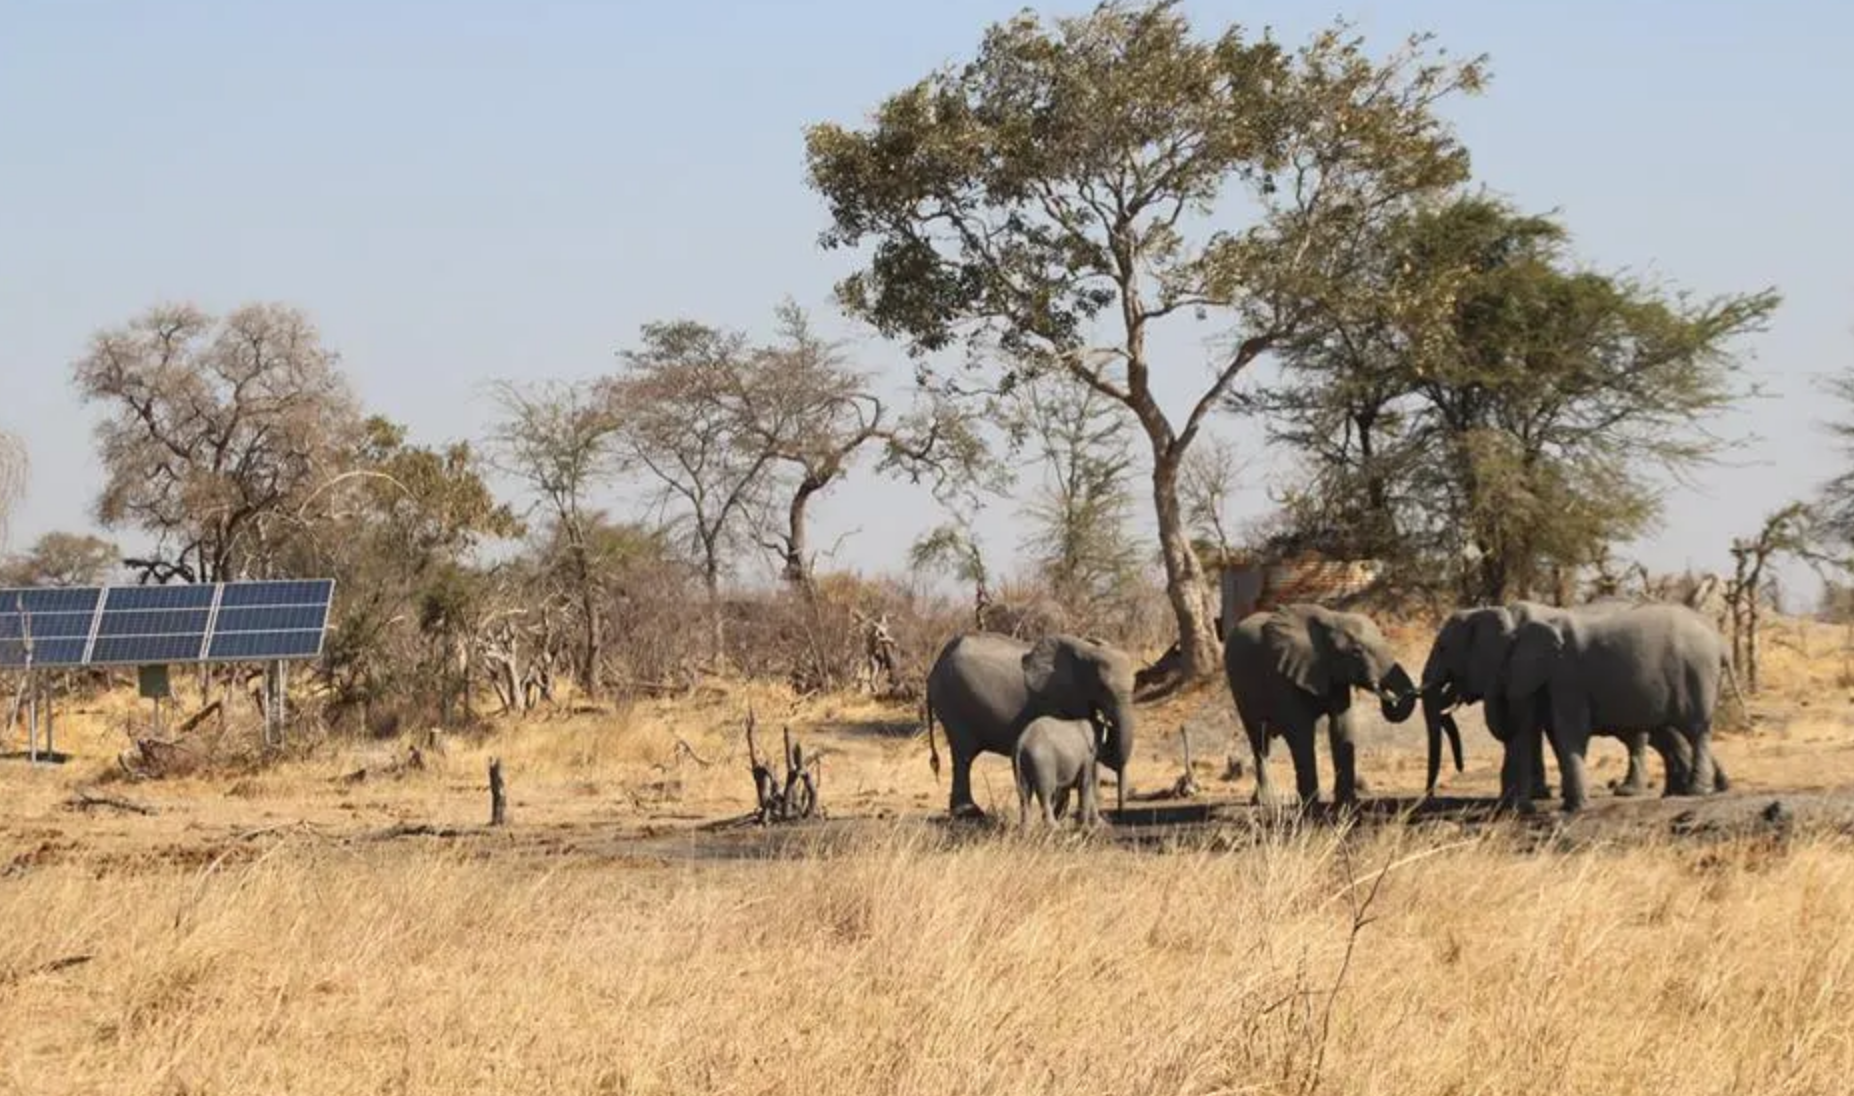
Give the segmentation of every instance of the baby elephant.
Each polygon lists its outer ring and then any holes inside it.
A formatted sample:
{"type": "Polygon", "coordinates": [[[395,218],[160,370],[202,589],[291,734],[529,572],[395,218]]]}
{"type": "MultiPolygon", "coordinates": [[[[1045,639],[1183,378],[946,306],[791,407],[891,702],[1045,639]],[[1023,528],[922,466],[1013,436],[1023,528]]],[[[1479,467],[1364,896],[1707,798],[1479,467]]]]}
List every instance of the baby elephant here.
{"type": "Polygon", "coordinates": [[[1013,754],[1013,768],[1020,804],[1020,827],[1029,826],[1031,797],[1036,796],[1045,824],[1054,825],[1058,817],[1065,812],[1071,788],[1079,792],[1082,825],[1093,825],[1099,821],[1098,808],[1097,739],[1092,721],[1081,719],[1072,720],[1046,716],[1033,720],[1020,736],[1013,754]]]}

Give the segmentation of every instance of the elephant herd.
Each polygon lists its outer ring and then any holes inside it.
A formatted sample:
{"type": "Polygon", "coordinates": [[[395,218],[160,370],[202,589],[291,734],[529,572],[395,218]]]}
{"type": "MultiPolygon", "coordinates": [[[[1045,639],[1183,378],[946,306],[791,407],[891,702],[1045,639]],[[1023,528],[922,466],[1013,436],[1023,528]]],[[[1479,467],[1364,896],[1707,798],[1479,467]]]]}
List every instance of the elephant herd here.
{"type": "MultiPolygon", "coordinates": [[[[1399,662],[1378,625],[1367,615],[1302,602],[1252,614],[1233,625],[1225,639],[1225,676],[1254,759],[1256,803],[1278,802],[1266,765],[1272,739],[1287,740],[1300,804],[1317,802],[1316,734],[1324,723],[1332,757],[1334,804],[1355,805],[1359,790],[1353,693],[1375,694],[1387,721],[1403,723],[1421,706],[1427,736],[1427,789],[1434,793],[1446,738],[1457,772],[1464,764],[1455,708],[1480,703],[1488,729],[1503,747],[1499,803],[1523,811],[1549,794],[1542,753],[1548,741],[1558,762],[1564,811],[1575,812],[1588,804],[1587,748],[1592,734],[1618,737],[1629,749],[1629,770],[1615,794],[1636,796],[1647,790],[1646,751],[1651,745],[1663,761],[1666,795],[1696,795],[1725,790],[1730,782],[1711,751],[1711,730],[1723,683],[1735,684],[1728,645],[1707,617],[1681,604],[1615,600],[1562,608],[1527,602],[1458,610],[1442,621],[1417,684],[1399,662]]],[[[971,795],[970,766],[981,752],[1011,757],[1022,825],[1030,823],[1032,800],[1046,823],[1064,815],[1071,791],[1079,795],[1083,823],[1097,822],[1097,766],[1115,772],[1117,807],[1123,809],[1135,732],[1133,659],[1100,639],[1054,634],[1033,642],[977,631],[956,636],[943,648],[926,680],[926,724],[933,772],[941,771],[932,731],[936,718],[945,730],[953,767],[949,810],[955,817],[981,814],[971,795]]]]}

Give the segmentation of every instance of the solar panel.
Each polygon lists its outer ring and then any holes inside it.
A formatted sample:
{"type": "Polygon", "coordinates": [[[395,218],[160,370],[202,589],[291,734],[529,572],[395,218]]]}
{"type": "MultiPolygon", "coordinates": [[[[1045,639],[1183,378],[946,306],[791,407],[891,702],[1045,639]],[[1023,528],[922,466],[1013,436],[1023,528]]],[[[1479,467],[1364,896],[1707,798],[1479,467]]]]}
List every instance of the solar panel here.
{"type": "Polygon", "coordinates": [[[270,660],[312,658],[321,654],[333,590],[332,579],[157,586],[0,589],[0,666],[144,665],[177,662],[270,660]]]}
{"type": "Polygon", "coordinates": [[[220,601],[206,658],[211,661],[261,660],[316,657],[321,653],[333,588],[332,580],[250,582],[226,586],[220,601]]]}
{"type": "Polygon", "coordinates": [[[100,589],[93,587],[74,588],[15,588],[0,590],[0,666],[24,666],[29,659],[35,666],[82,666],[91,625],[101,593],[100,589]]]}

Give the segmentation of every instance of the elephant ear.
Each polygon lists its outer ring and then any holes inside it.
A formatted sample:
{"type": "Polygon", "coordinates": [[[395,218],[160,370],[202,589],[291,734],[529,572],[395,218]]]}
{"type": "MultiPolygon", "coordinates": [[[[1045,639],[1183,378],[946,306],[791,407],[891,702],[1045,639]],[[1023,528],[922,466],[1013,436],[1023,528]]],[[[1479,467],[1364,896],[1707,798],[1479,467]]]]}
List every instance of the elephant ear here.
{"type": "Polygon", "coordinates": [[[1516,699],[1533,695],[1546,686],[1556,668],[1563,649],[1563,638],[1555,627],[1535,620],[1519,629],[1504,668],[1503,685],[1507,697],[1516,699]]]}
{"type": "Polygon", "coordinates": [[[1315,630],[1325,627],[1321,623],[1299,614],[1275,613],[1262,627],[1264,641],[1275,657],[1277,671],[1302,690],[1321,696],[1327,695],[1331,687],[1330,676],[1322,650],[1323,644],[1316,641],[1315,630]]]}
{"type": "Polygon", "coordinates": [[[1458,639],[1466,648],[1464,661],[1466,666],[1468,691],[1481,699],[1493,695],[1501,688],[1503,675],[1516,637],[1516,623],[1511,612],[1505,607],[1492,607],[1479,612],[1469,626],[1463,629],[1458,639]]]}
{"type": "Polygon", "coordinates": [[[1046,692],[1055,678],[1064,652],[1068,647],[1068,643],[1062,636],[1050,635],[1042,638],[1023,655],[1021,661],[1027,687],[1034,693],[1046,692]]]}

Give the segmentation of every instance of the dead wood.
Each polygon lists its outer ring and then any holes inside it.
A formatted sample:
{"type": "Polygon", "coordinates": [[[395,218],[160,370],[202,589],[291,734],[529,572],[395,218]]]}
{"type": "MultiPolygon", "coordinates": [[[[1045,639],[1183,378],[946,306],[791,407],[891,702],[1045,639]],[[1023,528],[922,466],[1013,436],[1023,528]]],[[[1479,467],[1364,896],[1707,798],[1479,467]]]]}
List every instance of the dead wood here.
{"type": "Polygon", "coordinates": [[[782,728],[786,777],[782,781],[768,762],[760,758],[755,737],[756,715],[750,706],[747,718],[746,733],[750,771],[754,784],[757,807],[754,818],[761,825],[805,819],[820,813],[818,803],[821,766],[816,757],[807,757],[801,744],[793,739],[789,726],[782,728]]]}
{"type": "Polygon", "coordinates": [[[95,807],[105,807],[145,816],[157,815],[158,810],[151,806],[116,797],[99,794],[84,788],[79,788],[74,790],[67,806],[71,809],[83,810],[95,807]]]}
{"type": "Polygon", "coordinates": [[[223,710],[223,702],[219,699],[215,699],[197,712],[189,716],[176,727],[176,734],[184,734],[189,733],[209,718],[223,710]]]}
{"type": "Polygon", "coordinates": [[[502,826],[507,824],[507,814],[506,791],[504,782],[502,764],[499,758],[492,758],[488,765],[488,776],[491,801],[491,813],[489,825],[494,826],[502,826]]]}

